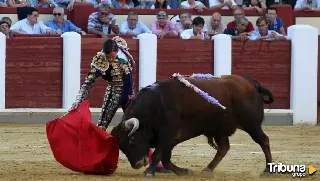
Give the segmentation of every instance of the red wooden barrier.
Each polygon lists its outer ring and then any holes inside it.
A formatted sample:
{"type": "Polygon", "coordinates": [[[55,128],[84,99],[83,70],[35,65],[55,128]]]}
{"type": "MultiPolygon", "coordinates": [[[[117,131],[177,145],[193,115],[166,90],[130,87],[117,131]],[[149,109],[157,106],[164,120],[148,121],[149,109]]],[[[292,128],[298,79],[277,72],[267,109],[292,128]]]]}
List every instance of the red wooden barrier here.
{"type": "Polygon", "coordinates": [[[6,108],[61,108],[62,106],[62,38],[47,38],[25,39],[11,39],[7,40],[6,59],[6,108]]]}

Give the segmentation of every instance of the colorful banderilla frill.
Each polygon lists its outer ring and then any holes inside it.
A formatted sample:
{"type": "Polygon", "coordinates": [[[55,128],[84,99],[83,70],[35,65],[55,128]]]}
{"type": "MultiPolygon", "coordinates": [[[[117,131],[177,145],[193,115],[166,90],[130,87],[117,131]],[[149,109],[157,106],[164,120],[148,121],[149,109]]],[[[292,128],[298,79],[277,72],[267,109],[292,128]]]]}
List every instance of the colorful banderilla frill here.
{"type": "MultiPolygon", "coordinates": [[[[199,94],[205,99],[209,102],[216,105],[220,106],[222,109],[226,109],[226,107],[220,104],[218,100],[213,97],[209,95],[208,94],[189,82],[189,81],[184,78],[185,76],[184,76],[178,73],[174,73],[171,77],[177,79],[188,87],[190,88],[199,94]]],[[[209,80],[213,78],[214,76],[210,74],[194,74],[190,76],[186,76],[187,77],[192,77],[198,79],[207,79],[209,80]]]]}

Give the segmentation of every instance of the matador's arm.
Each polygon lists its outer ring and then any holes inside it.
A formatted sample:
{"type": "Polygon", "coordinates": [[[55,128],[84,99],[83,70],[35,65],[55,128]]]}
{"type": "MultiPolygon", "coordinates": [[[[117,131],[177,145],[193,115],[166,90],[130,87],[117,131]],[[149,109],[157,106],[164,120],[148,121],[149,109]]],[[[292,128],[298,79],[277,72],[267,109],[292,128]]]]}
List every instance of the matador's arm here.
{"type": "Polygon", "coordinates": [[[81,102],[86,99],[89,93],[92,86],[96,79],[97,78],[99,77],[99,71],[94,67],[92,67],[81,86],[76,98],[76,102],[80,103],[81,102]]]}
{"type": "Polygon", "coordinates": [[[95,81],[95,80],[102,74],[100,73],[105,71],[109,68],[109,64],[105,59],[105,58],[103,54],[99,52],[95,57],[94,55],[91,65],[91,69],[81,86],[75,101],[79,103],[86,99],[89,93],[92,86],[95,81]]]}

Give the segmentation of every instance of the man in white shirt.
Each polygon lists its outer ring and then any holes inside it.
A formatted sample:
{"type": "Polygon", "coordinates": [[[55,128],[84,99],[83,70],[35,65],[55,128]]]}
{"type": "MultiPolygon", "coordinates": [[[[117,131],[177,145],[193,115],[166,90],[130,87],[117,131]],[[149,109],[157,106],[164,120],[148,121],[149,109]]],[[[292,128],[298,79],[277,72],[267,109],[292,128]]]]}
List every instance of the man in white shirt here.
{"type": "Polygon", "coordinates": [[[249,39],[252,40],[286,40],[286,37],[273,30],[268,30],[268,23],[269,23],[268,19],[264,16],[260,17],[259,17],[256,22],[256,26],[258,27],[258,31],[254,31],[250,32],[249,39]]]}
{"type": "Polygon", "coordinates": [[[238,8],[238,6],[235,2],[234,0],[209,0],[209,5],[210,9],[234,9],[238,8]]]}
{"type": "Polygon", "coordinates": [[[127,21],[123,22],[120,26],[120,34],[124,34],[133,35],[134,40],[139,34],[144,33],[152,33],[150,29],[142,22],[138,20],[138,14],[137,14],[134,12],[130,12],[128,15],[127,21]]]}
{"type": "Polygon", "coordinates": [[[16,33],[23,34],[51,34],[51,29],[45,25],[44,24],[42,21],[38,20],[39,15],[37,9],[33,8],[29,8],[31,9],[27,12],[27,18],[24,19],[17,22],[13,25],[11,26],[10,30],[16,33]]]}
{"type": "Polygon", "coordinates": [[[180,37],[183,39],[199,39],[201,40],[210,39],[210,37],[207,33],[203,31],[203,29],[205,22],[203,18],[199,16],[197,17],[195,17],[192,22],[193,28],[185,30],[181,33],[180,37]]]}

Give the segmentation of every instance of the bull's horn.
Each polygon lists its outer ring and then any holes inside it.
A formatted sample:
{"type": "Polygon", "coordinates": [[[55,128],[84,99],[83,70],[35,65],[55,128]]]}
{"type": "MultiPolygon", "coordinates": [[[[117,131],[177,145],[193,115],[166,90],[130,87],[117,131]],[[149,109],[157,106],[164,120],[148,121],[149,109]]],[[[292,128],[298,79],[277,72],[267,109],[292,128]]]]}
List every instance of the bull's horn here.
{"type": "Polygon", "coordinates": [[[139,120],[136,118],[130,118],[130,119],[125,121],[125,126],[128,130],[129,129],[133,126],[132,130],[131,131],[128,135],[129,136],[131,136],[139,127],[139,120]]]}

